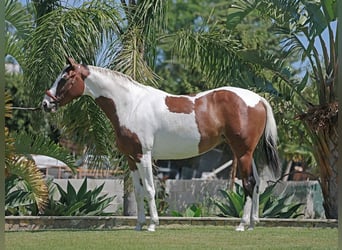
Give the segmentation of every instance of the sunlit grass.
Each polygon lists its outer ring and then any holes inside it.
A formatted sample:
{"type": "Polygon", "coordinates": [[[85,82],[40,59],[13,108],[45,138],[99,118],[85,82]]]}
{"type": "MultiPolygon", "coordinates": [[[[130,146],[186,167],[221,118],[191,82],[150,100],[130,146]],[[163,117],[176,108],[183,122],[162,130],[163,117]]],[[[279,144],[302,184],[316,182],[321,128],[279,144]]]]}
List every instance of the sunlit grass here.
{"type": "Polygon", "coordinates": [[[28,232],[7,232],[5,235],[6,250],[31,250],[43,249],[52,250],[72,250],[131,249],[146,249],[150,250],[173,249],[248,249],[337,249],[338,235],[338,230],[329,228],[299,228],[281,227],[277,228],[263,227],[258,227],[253,231],[239,232],[235,232],[233,227],[213,226],[162,226],[153,233],[145,231],[137,232],[131,229],[119,229],[108,231],[50,231],[28,232]]]}

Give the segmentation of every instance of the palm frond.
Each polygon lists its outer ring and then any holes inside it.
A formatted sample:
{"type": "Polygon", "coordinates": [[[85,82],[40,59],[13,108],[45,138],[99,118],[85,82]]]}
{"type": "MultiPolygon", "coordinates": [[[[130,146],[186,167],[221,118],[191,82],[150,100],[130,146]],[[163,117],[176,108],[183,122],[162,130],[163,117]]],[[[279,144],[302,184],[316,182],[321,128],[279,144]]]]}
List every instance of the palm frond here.
{"type": "Polygon", "coordinates": [[[5,27],[6,31],[16,35],[21,38],[25,38],[29,33],[28,32],[32,26],[32,20],[31,15],[27,12],[26,8],[22,6],[22,5],[19,1],[11,0],[5,0],[5,27]]]}
{"type": "Polygon", "coordinates": [[[157,45],[158,34],[159,34],[165,29],[166,23],[166,18],[167,2],[163,0],[148,0],[144,1],[138,1],[138,8],[134,16],[133,20],[140,20],[134,22],[135,26],[137,24],[142,28],[146,47],[144,57],[150,67],[154,67],[157,45]]]}
{"type": "Polygon", "coordinates": [[[83,97],[78,100],[68,105],[68,107],[56,115],[57,116],[58,124],[61,130],[62,137],[67,138],[77,144],[84,145],[88,152],[87,153],[100,156],[103,155],[112,155],[115,141],[113,129],[109,121],[105,115],[91,98],[83,97]]]}
{"type": "Polygon", "coordinates": [[[43,89],[50,87],[55,78],[65,63],[65,56],[72,56],[78,61],[89,64],[94,64],[96,60],[96,55],[103,38],[111,35],[117,31],[118,23],[121,18],[114,7],[106,4],[102,0],[90,3],[86,3],[79,8],[75,8],[67,9],[59,8],[50,12],[43,17],[39,25],[26,42],[26,49],[28,54],[24,70],[28,83],[32,84],[33,91],[37,93],[43,93],[43,89]],[[43,76],[40,72],[44,72],[43,76]]]}
{"type": "Polygon", "coordinates": [[[166,16],[165,13],[166,9],[166,5],[165,1],[159,0],[148,0],[146,1],[138,1],[137,3],[123,4],[123,7],[125,11],[125,18],[127,19],[127,23],[122,30],[124,30],[116,40],[112,43],[111,47],[115,54],[116,55],[110,67],[131,76],[134,79],[142,83],[156,86],[158,77],[153,70],[156,54],[158,35],[160,31],[164,29],[166,16]]]}
{"type": "Polygon", "coordinates": [[[37,168],[34,162],[20,155],[16,155],[6,160],[6,167],[10,174],[18,176],[22,179],[27,183],[27,187],[29,187],[30,191],[37,206],[39,211],[42,212],[48,201],[48,188],[43,176],[42,172],[37,168]]]}
{"type": "Polygon", "coordinates": [[[71,168],[75,172],[74,162],[73,158],[68,151],[57,144],[45,136],[37,134],[38,135],[31,135],[24,132],[20,132],[12,134],[12,136],[15,140],[15,150],[16,154],[21,155],[26,155],[33,154],[44,155],[52,157],[57,159],[63,162],[71,168]]]}
{"type": "Polygon", "coordinates": [[[237,69],[241,67],[244,63],[240,61],[237,55],[237,51],[240,49],[238,43],[228,34],[220,32],[197,32],[190,30],[182,30],[168,37],[168,39],[173,41],[172,46],[174,53],[180,56],[179,60],[184,58],[184,62],[193,65],[198,65],[199,68],[208,81],[212,83],[207,87],[213,87],[225,84],[225,85],[231,83],[233,79],[238,77],[237,69]]]}
{"type": "MultiPolygon", "coordinates": [[[[226,85],[233,85],[247,88],[251,88],[253,83],[256,89],[265,91],[273,94],[277,92],[263,74],[261,65],[259,64],[262,57],[266,64],[265,58],[269,55],[267,52],[263,53],[256,51],[244,49],[238,41],[233,38],[232,34],[222,31],[202,31],[198,32],[188,30],[184,30],[167,37],[173,41],[172,46],[174,53],[178,55],[180,60],[184,62],[184,64],[196,67],[203,76],[208,88],[211,88],[226,85]]],[[[272,63],[276,62],[273,59],[272,63]]],[[[280,60],[277,65],[281,63],[280,60]]]]}
{"type": "Polygon", "coordinates": [[[116,40],[112,46],[116,47],[120,47],[116,57],[112,63],[112,67],[116,70],[126,74],[130,76],[135,80],[142,83],[156,86],[158,77],[154,72],[148,65],[145,59],[144,52],[144,37],[140,28],[136,27],[132,27],[125,34],[121,35],[120,40],[116,40]]]}
{"type": "Polygon", "coordinates": [[[5,118],[11,118],[12,116],[12,105],[11,101],[12,99],[10,94],[7,90],[5,93],[5,118]]]}
{"type": "Polygon", "coordinates": [[[8,31],[5,35],[5,55],[13,58],[20,64],[18,65],[22,65],[25,57],[24,53],[22,48],[24,43],[24,40],[18,38],[15,34],[10,34],[8,31]]]}

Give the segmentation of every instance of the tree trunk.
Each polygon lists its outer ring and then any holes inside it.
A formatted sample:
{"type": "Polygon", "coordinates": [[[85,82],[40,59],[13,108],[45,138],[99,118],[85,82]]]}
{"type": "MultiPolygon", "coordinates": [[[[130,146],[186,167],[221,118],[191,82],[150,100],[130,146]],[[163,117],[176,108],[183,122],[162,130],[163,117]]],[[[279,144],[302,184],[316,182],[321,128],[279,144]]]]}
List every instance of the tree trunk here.
{"type": "Polygon", "coordinates": [[[337,145],[338,143],[337,128],[331,128],[330,134],[325,131],[320,131],[317,135],[317,142],[315,145],[315,153],[317,162],[319,165],[321,181],[321,186],[324,200],[323,205],[325,212],[326,218],[331,219],[338,219],[338,185],[337,181],[338,177],[338,165],[338,149],[337,145]]]}
{"type": "Polygon", "coordinates": [[[327,219],[338,219],[338,144],[338,130],[337,132],[338,125],[337,121],[338,113],[338,102],[333,102],[328,104],[315,106],[310,108],[307,113],[301,115],[300,119],[304,120],[307,126],[312,138],[314,154],[320,171],[320,181],[323,197],[324,198],[323,205],[327,219]]]}

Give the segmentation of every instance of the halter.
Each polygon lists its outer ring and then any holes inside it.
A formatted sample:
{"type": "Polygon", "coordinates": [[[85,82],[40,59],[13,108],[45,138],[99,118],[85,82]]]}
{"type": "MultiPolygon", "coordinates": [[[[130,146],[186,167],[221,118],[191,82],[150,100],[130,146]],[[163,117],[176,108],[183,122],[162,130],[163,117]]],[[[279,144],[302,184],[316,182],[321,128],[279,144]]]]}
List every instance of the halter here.
{"type": "Polygon", "coordinates": [[[75,80],[76,73],[73,74],[63,79],[66,80],[66,81],[64,85],[61,89],[60,92],[61,94],[58,96],[54,95],[49,91],[51,90],[46,90],[46,95],[53,99],[53,102],[58,104],[64,97],[65,93],[67,93],[67,91],[71,89],[74,84],[75,80]],[[71,80],[70,82],[70,78],[72,78],[71,80]],[[68,86],[67,88],[65,87],[68,86]]]}

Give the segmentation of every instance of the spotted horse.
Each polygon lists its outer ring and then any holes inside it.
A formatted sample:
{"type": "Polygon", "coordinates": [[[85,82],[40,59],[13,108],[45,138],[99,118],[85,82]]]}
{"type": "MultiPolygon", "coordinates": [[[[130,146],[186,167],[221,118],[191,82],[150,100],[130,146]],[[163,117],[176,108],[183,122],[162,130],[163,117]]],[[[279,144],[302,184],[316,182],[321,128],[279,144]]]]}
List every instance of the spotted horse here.
{"type": "Polygon", "coordinates": [[[222,87],[202,92],[192,96],[170,94],[152,87],[143,85],[135,81],[128,76],[118,72],[98,67],[85,65],[76,63],[74,59],[67,58],[68,66],[64,68],[50,89],[46,91],[42,104],[43,109],[48,112],[55,112],[58,108],[83,95],[91,96],[107,116],[111,122],[115,131],[117,147],[126,156],[131,172],[137,205],[137,219],[136,230],[141,230],[146,223],[144,207],[144,197],[148,200],[150,216],[149,231],[154,231],[159,222],[155,201],[155,189],[153,181],[152,160],[173,159],[183,159],[203,154],[223,142],[229,144],[234,156],[234,164],[240,173],[246,198],[242,220],[235,230],[244,231],[247,226],[252,230],[258,220],[259,194],[259,178],[253,158],[254,151],[262,136],[269,167],[277,174],[279,167],[279,160],[276,146],[277,138],[277,129],[271,106],[264,98],[249,90],[233,87],[222,87]]]}

